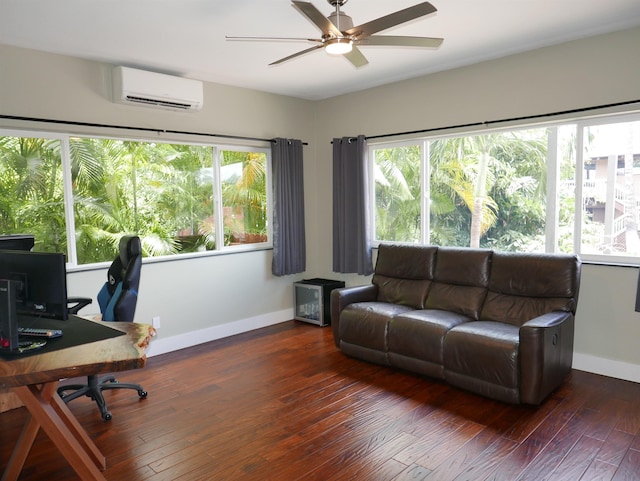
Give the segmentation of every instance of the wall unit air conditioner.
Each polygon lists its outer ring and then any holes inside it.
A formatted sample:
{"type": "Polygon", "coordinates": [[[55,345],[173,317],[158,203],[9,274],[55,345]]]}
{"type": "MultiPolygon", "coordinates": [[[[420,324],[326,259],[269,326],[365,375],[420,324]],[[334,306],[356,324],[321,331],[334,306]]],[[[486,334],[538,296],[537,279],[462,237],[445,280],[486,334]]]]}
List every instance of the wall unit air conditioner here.
{"type": "Polygon", "coordinates": [[[174,110],[200,110],[203,105],[203,85],[201,81],[119,66],[113,69],[113,102],[159,107],[174,110]]]}

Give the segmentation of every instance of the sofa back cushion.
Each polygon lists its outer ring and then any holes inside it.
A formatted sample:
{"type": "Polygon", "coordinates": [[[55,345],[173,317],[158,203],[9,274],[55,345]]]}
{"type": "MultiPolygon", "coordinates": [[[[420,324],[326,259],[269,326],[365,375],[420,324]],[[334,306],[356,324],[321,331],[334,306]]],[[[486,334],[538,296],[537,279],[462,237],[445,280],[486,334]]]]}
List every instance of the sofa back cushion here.
{"type": "Polygon", "coordinates": [[[433,282],[424,307],[431,309],[439,309],[458,313],[475,320],[479,319],[480,312],[487,292],[492,252],[486,249],[478,249],[447,247],[440,247],[438,250],[433,282]]]}
{"type": "Polygon", "coordinates": [[[404,305],[417,309],[423,308],[433,277],[435,259],[438,248],[434,246],[416,246],[381,244],[378,249],[378,253],[375,270],[372,282],[378,286],[378,301],[404,305]]]}
{"type": "Polygon", "coordinates": [[[498,321],[520,326],[529,320],[552,311],[563,311],[575,313],[579,289],[581,262],[577,256],[561,254],[535,254],[494,252],[488,293],[480,319],[498,321]]]}

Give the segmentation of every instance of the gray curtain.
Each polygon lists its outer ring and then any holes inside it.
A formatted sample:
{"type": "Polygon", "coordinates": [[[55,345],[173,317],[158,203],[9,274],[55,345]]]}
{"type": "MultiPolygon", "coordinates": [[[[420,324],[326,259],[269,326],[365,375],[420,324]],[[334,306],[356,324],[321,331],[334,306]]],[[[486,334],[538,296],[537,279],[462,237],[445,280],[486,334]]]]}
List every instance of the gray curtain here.
{"type": "Polygon", "coordinates": [[[306,268],[305,226],[304,207],[303,164],[303,149],[301,141],[278,138],[272,142],[272,158],[273,190],[273,249],[272,272],[275,276],[281,276],[303,272],[306,268]]]}
{"type": "Polygon", "coordinates": [[[333,140],[333,271],[343,273],[356,273],[362,275],[369,275],[373,272],[371,250],[369,240],[369,201],[368,178],[367,145],[366,138],[361,135],[356,138],[348,137],[333,140]]]}

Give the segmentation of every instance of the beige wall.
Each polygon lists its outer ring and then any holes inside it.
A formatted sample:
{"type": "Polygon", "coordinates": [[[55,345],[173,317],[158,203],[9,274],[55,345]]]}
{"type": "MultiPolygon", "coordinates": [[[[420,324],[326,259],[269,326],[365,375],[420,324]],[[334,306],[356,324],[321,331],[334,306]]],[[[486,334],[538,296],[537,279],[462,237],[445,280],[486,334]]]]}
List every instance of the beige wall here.
{"type": "MultiPolygon", "coordinates": [[[[110,65],[0,45],[0,114],[106,124],[267,138],[286,137],[312,141],[313,131],[312,103],[298,99],[220,85],[205,84],[205,107],[200,112],[177,112],[143,107],[115,104],[110,101],[110,65]]],[[[258,251],[143,264],[140,295],[136,316],[137,322],[150,322],[153,316],[161,317],[161,327],[150,351],[160,352],[235,333],[242,330],[292,319],[292,282],[302,276],[275,277],[271,275],[271,250],[258,251]]],[[[70,295],[94,297],[106,277],[106,266],[98,270],[69,272],[68,289],[70,295]]],[[[47,130],[67,127],[0,120],[0,127],[31,127],[47,130]]],[[[155,134],[120,131],[120,135],[154,138],[155,134]]],[[[96,301],[82,313],[99,312],[96,301]]],[[[305,155],[309,160],[314,157],[311,147],[305,147],[305,155]]],[[[182,136],[157,135],[160,139],[190,138],[182,136]]],[[[203,137],[191,137],[199,143],[203,137]]],[[[69,127],[73,130],[86,130],[79,127],[69,127]]],[[[215,138],[216,143],[229,141],[215,138]]],[[[106,128],[101,134],[112,132],[106,128]]]]}
{"type": "MultiPolygon", "coordinates": [[[[347,135],[375,135],[527,115],[640,99],[640,59],[634,46],[640,45],[640,28],[616,33],[539,50],[317,102],[313,102],[218,85],[206,84],[204,111],[195,113],[177,113],[112,104],[108,99],[108,65],[9,47],[0,47],[0,113],[4,114],[264,137],[280,136],[305,139],[305,193],[307,228],[308,273],[278,279],[270,275],[271,251],[145,264],[137,320],[148,322],[153,315],[162,316],[159,344],[164,351],[292,316],[291,283],[301,277],[338,277],[331,272],[331,138],[347,135]]],[[[587,265],[584,269],[577,321],[575,367],[640,381],[640,315],[633,311],[638,269],[587,265]]],[[[94,287],[102,281],[104,271],[70,273],[68,290],[75,295],[94,295],[94,287]]],[[[368,282],[368,277],[342,276],[349,285],[368,282]]],[[[0,120],[0,126],[20,125],[0,120]]]]}

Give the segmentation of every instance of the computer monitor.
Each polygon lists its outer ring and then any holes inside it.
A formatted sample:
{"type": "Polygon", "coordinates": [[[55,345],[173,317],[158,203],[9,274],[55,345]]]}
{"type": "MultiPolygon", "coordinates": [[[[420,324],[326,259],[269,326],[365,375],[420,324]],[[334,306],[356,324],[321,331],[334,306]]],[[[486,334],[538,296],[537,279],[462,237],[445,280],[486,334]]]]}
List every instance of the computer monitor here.
{"type": "Polygon", "coordinates": [[[0,249],[5,250],[13,250],[30,251],[33,247],[35,243],[35,239],[34,235],[26,234],[10,234],[8,235],[0,235],[0,249]]]}
{"type": "Polygon", "coordinates": [[[0,279],[12,280],[17,287],[16,292],[16,310],[19,315],[24,314],[34,316],[41,316],[64,320],[68,319],[67,306],[66,258],[63,253],[51,253],[20,251],[0,250],[0,279]]]}

